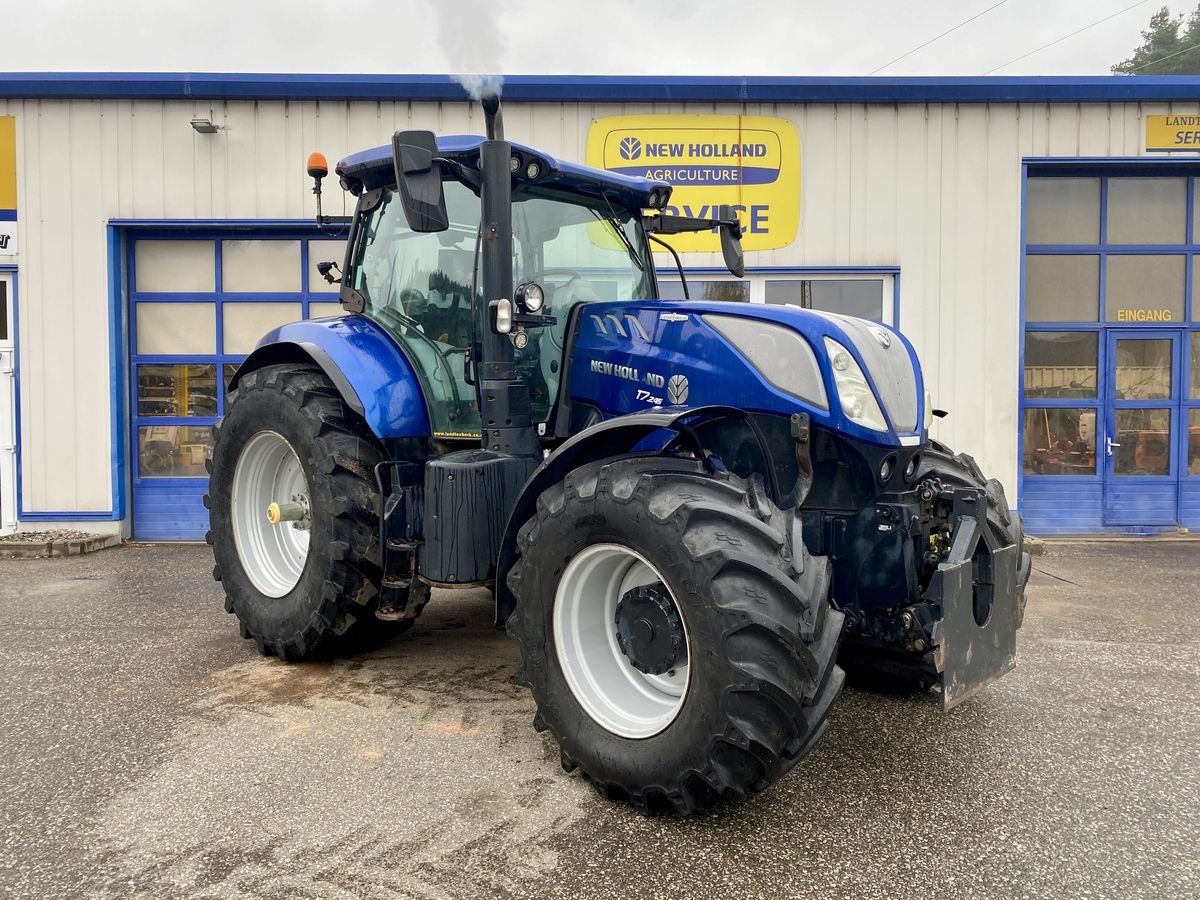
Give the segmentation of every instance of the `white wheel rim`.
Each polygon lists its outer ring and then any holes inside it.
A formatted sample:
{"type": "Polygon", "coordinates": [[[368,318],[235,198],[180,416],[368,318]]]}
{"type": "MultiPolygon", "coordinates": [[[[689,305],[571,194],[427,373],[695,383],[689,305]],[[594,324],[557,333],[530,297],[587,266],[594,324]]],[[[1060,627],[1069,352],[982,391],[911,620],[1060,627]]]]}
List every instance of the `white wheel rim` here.
{"type": "Polygon", "coordinates": [[[273,503],[308,502],[308,488],[300,461],[292,446],[280,434],[264,430],[254,435],[243,448],[236,465],[232,485],[231,508],[234,540],[243,570],[256,589],[268,597],[279,598],[289,593],[300,580],[308,556],[310,533],[308,521],[283,521],[272,525],[267,519],[267,509],[273,503]]]}
{"type": "MultiPolygon", "coordinates": [[[[689,685],[689,668],[687,655],[668,673],[656,676],[639,671],[622,652],[616,638],[615,613],[621,597],[632,588],[666,581],[644,557],[627,547],[615,544],[599,544],[588,547],[570,560],[559,582],[554,601],[553,628],[558,661],[573,695],[592,719],[609,731],[625,738],[640,739],[651,737],[666,729],[682,709],[689,685]]],[[[684,646],[689,648],[683,610],[675,603],[684,631],[684,646]]]]}

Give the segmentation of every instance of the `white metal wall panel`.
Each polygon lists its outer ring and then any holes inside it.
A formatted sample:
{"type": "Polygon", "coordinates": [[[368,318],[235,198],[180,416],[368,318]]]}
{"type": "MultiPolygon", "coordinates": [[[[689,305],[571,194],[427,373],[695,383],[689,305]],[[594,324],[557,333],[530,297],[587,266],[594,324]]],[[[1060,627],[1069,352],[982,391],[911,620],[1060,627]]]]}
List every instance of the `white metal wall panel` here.
{"type": "MultiPolygon", "coordinates": [[[[1144,113],[1200,113],[1200,104],[795,105],[790,104],[512,104],[505,112],[508,136],[567,159],[583,159],[589,125],[598,116],[638,113],[739,113],[782,116],[795,122],[801,137],[802,195],[800,231],[792,247],[749,255],[749,266],[898,265],[901,269],[901,324],[921,352],[935,401],[953,414],[935,428],[938,436],[980,458],[987,469],[1000,475],[1015,499],[1019,325],[1020,160],[1022,156],[1125,156],[1143,153],[1144,113]]],[[[107,267],[104,223],[113,218],[308,218],[312,199],[302,165],[309,150],[320,149],[333,159],[388,140],[396,128],[427,127],[443,133],[482,131],[478,109],[459,103],[267,101],[29,101],[0,101],[0,113],[17,115],[21,302],[22,473],[25,510],[104,511],[111,502],[109,449],[107,267]],[[208,116],[223,129],[216,135],[197,135],[188,124],[194,115],[208,116]]],[[[325,211],[340,213],[338,193],[331,182],[325,211]]],[[[693,265],[720,265],[716,254],[691,257],[693,265]]]]}

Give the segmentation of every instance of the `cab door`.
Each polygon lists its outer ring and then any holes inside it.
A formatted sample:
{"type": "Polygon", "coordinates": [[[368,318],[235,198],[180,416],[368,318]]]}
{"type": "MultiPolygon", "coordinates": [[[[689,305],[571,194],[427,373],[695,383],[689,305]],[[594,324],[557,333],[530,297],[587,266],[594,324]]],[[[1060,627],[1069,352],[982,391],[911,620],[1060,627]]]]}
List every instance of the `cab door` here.
{"type": "Polygon", "coordinates": [[[1103,468],[1103,511],[1105,525],[1173,525],[1178,523],[1178,493],[1181,464],[1177,438],[1182,416],[1181,332],[1156,330],[1112,330],[1107,335],[1106,397],[1104,431],[1095,437],[1103,468]]]}

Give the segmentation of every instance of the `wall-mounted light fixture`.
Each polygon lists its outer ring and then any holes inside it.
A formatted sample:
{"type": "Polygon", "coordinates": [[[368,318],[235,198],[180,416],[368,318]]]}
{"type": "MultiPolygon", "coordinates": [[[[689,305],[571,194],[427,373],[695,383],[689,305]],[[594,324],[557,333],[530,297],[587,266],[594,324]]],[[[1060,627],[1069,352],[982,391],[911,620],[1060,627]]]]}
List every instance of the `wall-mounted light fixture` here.
{"type": "Polygon", "coordinates": [[[215,125],[209,117],[195,117],[191,119],[191,126],[197,133],[204,134],[216,134],[219,130],[219,126],[215,125]]]}

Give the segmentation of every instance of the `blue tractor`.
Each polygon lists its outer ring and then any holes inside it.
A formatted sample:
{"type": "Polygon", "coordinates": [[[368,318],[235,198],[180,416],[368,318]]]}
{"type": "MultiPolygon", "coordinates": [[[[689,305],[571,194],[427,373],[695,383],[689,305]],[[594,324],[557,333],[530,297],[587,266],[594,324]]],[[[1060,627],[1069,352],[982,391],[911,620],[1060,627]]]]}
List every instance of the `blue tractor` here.
{"type": "MultiPolygon", "coordinates": [[[[227,608],[260,651],[289,661],[333,653],[411,626],[436,588],[493,587],[497,620],[517,641],[537,710],[532,724],[558,741],[564,769],[578,769],[604,794],[650,812],[689,813],[765,789],[818,741],[847,670],[892,683],[936,688],[948,708],[1013,667],[1029,569],[1020,526],[998,482],[927,436],[932,410],[914,351],[904,336],[878,323],[784,306],[661,300],[651,249],[679,232],[717,230],[730,271],[742,276],[741,229],[729,208],[710,220],[664,215],[670,184],[590,169],[505,140],[498,98],[484,99],[487,138],[398,131],[390,146],[354,154],[336,166],[342,187],[357,199],[343,264],[321,264],[351,315],[286,325],[267,335],[234,376],[211,460],[210,537],[227,608]]],[[[319,203],[321,179],[328,169],[310,160],[319,203]]]]}

